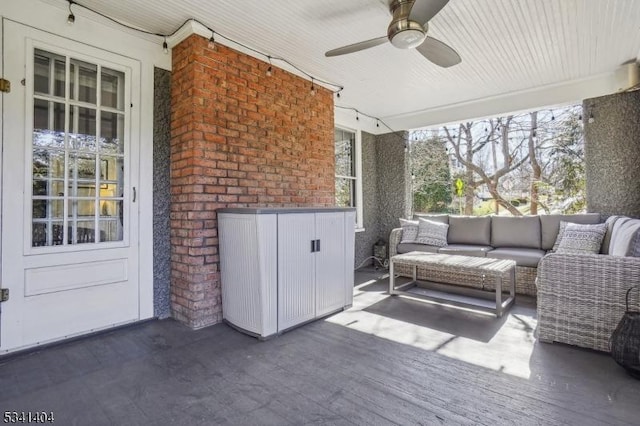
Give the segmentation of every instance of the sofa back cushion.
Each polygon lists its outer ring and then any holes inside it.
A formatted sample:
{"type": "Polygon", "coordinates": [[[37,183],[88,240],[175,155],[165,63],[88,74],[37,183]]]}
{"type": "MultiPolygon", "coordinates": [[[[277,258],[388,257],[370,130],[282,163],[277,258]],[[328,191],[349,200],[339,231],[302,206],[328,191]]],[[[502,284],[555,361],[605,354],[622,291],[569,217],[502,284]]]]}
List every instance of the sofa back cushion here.
{"type": "Polygon", "coordinates": [[[601,218],[599,213],[587,213],[585,214],[563,215],[556,214],[550,215],[540,215],[539,217],[541,225],[541,248],[545,250],[549,250],[553,248],[555,242],[558,234],[560,221],[583,224],[596,224],[601,222],[601,218]]]}
{"type": "Polygon", "coordinates": [[[616,256],[629,256],[634,254],[636,250],[635,245],[638,232],[640,232],[640,219],[632,219],[624,217],[615,221],[611,237],[608,254],[616,256]]]}
{"type": "Polygon", "coordinates": [[[602,244],[601,250],[601,254],[608,254],[609,252],[610,243],[615,223],[618,219],[625,218],[624,216],[612,215],[607,218],[605,222],[607,226],[607,230],[604,238],[602,244]]]}
{"type": "Polygon", "coordinates": [[[491,245],[491,217],[449,216],[448,244],[466,244],[491,245]]]}
{"type": "Polygon", "coordinates": [[[538,216],[509,217],[493,216],[491,219],[491,245],[496,248],[501,247],[527,248],[540,249],[541,245],[541,224],[538,216]]]}
{"type": "Polygon", "coordinates": [[[447,214],[433,214],[418,213],[414,214],[414,220],[424,219],[436,222],[447,224],[449,224],[449,215],[447,214]]]}

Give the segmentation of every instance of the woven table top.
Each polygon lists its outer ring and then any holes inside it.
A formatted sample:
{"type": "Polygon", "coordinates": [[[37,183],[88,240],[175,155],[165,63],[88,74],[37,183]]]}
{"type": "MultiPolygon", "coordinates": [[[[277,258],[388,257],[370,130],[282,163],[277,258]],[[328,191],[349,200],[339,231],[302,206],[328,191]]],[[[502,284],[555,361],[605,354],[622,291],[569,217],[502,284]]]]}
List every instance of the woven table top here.
{"type": "Polygon", "coordinates": [[[406,265],[428,267],[431,269],[440,269],[455,270],[459,272],[474,273],[481,272],[488,275],[500,275],[510,271],[517,263],[513,260],[456,255],[429,253],[415,251],[393,256],[390,261],[395,264],[402,264],[406,265]]]}

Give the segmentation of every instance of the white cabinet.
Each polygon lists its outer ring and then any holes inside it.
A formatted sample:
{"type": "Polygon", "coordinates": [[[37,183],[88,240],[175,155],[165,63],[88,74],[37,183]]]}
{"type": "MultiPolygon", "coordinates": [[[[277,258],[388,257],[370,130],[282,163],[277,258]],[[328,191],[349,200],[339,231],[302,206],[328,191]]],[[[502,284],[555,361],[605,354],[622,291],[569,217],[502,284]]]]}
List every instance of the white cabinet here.
{"type": "Polygon", "coordinates": [[[267,337],[295,326],[351,306],[353,296],[355,221],[355,210],[338,208],[260,208],[256,209],[218,209],[222,287],[223,317],[227,322],[243,331],[262,337],[267,337]]]}

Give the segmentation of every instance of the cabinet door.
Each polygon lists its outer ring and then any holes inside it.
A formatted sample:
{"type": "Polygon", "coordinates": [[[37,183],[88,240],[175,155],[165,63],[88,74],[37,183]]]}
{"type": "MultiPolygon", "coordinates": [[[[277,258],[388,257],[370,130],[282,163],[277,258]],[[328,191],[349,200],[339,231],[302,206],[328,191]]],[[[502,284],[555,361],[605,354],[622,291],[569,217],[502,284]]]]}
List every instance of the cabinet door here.
{"type": "Polygon", "coordinates": [[[315,317],[314,290],[315,264],[312,249],[312,242],[315,238],[314,225],[315,217],[313,213],[303,214],[278,214],[278,330],[280,331],[314,318],[315,317]]]}
{"type": "Polygon", "coordinates": [[[345,214],[341,212],[333,212],[329,213],[316,213],[316,239],[320,239],[320,250],[315,253],[316,263],[316,289],[315,293],[316,307],[316,316],[321,316],[344,307],[345,303],[345,227],[344,222],[345,214]]]}

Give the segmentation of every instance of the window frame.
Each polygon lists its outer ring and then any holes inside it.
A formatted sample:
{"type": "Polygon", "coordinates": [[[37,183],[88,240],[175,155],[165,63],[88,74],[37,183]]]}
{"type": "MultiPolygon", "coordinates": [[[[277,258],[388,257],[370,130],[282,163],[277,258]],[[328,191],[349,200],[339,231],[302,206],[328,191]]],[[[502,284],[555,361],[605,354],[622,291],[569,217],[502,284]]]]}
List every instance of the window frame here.
{"type": "Polygon", "coordinates": [[[354,176],[347,176],[339,175],[334,172],[334,186],[336,181],[338,178],[345,179],[353,179],[355,193],[353,195],[356,212],[356,232],[360,232],[364,231],[363,214],[362,172],[361,132],[360,130],[340,125],[334,125],[334,163],[335,161],[335,146],[336,142],[335,135],[335,131],[337,130],[351,133],[355,135],[354,142],[354,176]]]}

